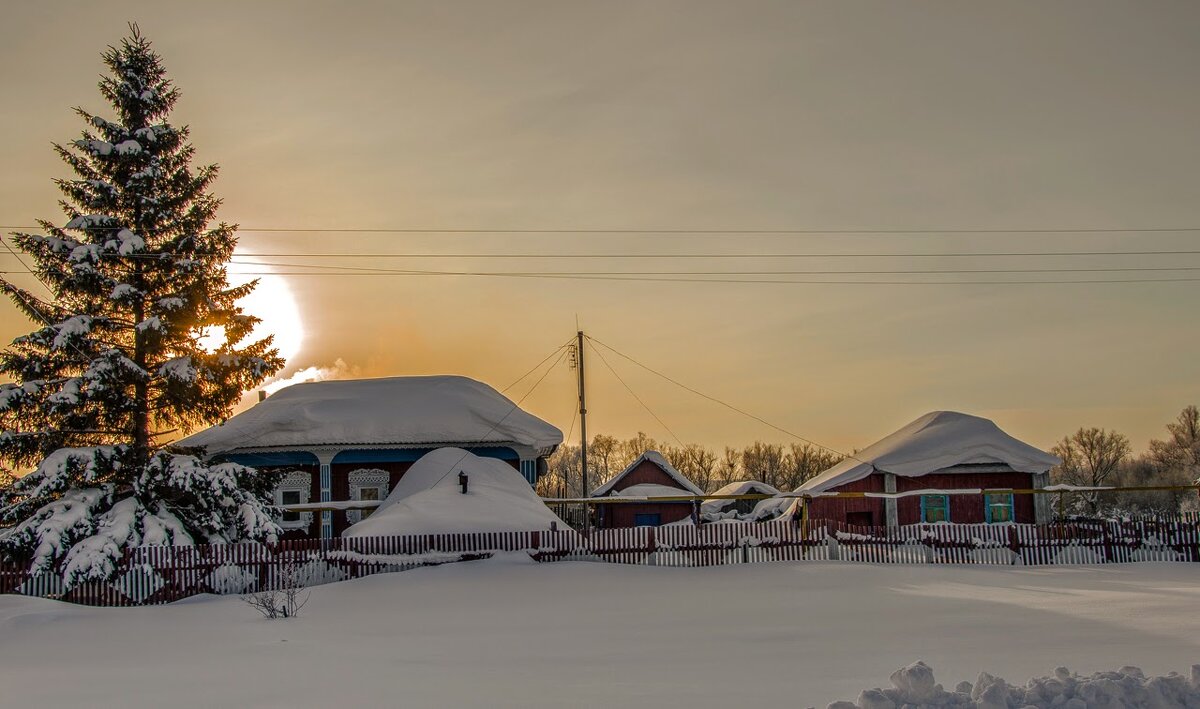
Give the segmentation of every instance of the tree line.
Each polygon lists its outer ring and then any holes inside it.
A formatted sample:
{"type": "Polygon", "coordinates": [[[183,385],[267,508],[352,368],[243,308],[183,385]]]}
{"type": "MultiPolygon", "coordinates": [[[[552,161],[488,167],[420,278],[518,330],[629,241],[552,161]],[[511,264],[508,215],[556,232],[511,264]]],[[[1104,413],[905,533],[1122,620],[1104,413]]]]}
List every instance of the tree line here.
{"type": "MultiPolygon", "coordinates": [[[[621,472],[646,451],[657,450],[678,470],[705,492],[711,493],[732,482],[752,479],[769,484],[781,490],[793,489],[841,460],[843,456],[806,443],[788,445],[758,441],[744,448],[727,447],[720,453],[699,444],[670,445],[640,432],[635,436],[624,440],[598,433],[588,444],[588,488],[594,489],[621,472]]],[[[539,480],[538,493],[547,497],[574,497],[583,493],[582,480],[581,452],[579,444],[564,444],[558,448],[548,461],[548,473],[539,480]]]]}
{"type": "MultiPolygon", "coordinates": [[[[782,444],[757,441],[743,448],[725,447],[721,453],[699,444],[671,445],[640,432],[626,440],[598,433],[588,444],[588,488],[594,489],[619,473],[646,451],[656,450],[700,488],[710,494],[733,481],[758,480],[782,490],[791,490],[843,460],[841,455],[809,444],[782,444]]],[[[1191,486],[1200,478],[1200,409],[1190,404],[1173,421],[1166,424],[1167,436],[1151,441],[1147,450],[1135,456],[1128,436],[1114,430],[1082,427],[1059,441],[1050,451],[1063,461],[1051,471],[1051,482],[1080,486],[1145,487],[1191,486]]],[[[1200,508],[1200,498],[1195,490],[1071,494],[1071,512],[1086,515],[1173,514],[1200,508]]],[[[583,494],[580,445],[564,444],[548,459],[548,473],[539,480],[538,493],[545,497],[574,497],[583,494]]]]}
{"type": "MultiPolygon", "coordinates": [[[[1051,482],[1088,487],[1165,487],[1194,485],[1200,477],[1200,409],[1191,405],[1184,408],[1175,420],[1166,424],[1167,437],[1150,441],[1148,450],[1134,456],[1128,437],[1118,431],[1099,428],[1082,428],[1060,440],[1050,451],[1064,462],[1051,471],[1051,482]]],[[[1073,494],[1071,513],[1093,516],[1172,514],[1200,509],[1200,500],[1196,490],[1174,490],[1111,493],[1089,492],[1073,494]]]]}

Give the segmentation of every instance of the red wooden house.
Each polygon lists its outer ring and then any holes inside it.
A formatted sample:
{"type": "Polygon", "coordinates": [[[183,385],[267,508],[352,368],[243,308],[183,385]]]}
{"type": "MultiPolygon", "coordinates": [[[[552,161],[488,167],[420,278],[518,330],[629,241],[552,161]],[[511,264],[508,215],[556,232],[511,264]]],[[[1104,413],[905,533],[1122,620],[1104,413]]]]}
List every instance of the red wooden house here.
{"type": "Polygon", "coordinates": [[[803,484],[795,492],[815,494],[808,502],[809,519],[827,519],[855,525],[900,525],[941,522],[966,523],[1048,523],[1050,510],[1046,495],[1012,494],[1002,490],[1045,488],[1049,471],[1059,459],[1010,436],[988,419],[955,412],[930,412],[803,484]],[[819,493],[854,492],[875,493],[864,497],[835,498],[819,497],[819,493]],[[984,490],[998,491],[983,495],[984,490]]]}
{"type": "MultiPolygon", "coordinates": [[[[647,451],[616,476],[592,492],[593,499],[606,497],[626,499],[674,497],[689,497],[705,494],[699,488],[676,469],[658,451],[647,451]]],[[[647,499],[639,502],[623,502],[598,505],[598,527],[605,528],[645,526],[658,526],[693,518],[698,505],[692,500],[674,501],[647,499]]]]}

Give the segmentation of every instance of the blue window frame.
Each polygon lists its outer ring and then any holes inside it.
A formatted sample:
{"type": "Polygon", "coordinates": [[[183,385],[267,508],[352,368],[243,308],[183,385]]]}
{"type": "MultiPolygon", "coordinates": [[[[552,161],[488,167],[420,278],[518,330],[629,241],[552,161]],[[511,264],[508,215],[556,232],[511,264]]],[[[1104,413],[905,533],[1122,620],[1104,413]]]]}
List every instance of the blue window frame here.
{"type": "Polygon", "coordinates": [[[921,498],[921,520],[923,523],[946,522],[950,522],[950,507],[948,495],[923,495],[921,498]]]}
{"type": "Polygon", "coordinates": [[[643,513],[641,514],[635,514],[635,526],[640,527],[649,526],[656,527],[661,525],[661,514],[657,513],[643,513]]]}
{"type": "Polygon", "coordinates": [[[985,518],[987,523],[1001,523],[1014,521],[1013,493],[1008,493],[984,494],[985,518]]]}

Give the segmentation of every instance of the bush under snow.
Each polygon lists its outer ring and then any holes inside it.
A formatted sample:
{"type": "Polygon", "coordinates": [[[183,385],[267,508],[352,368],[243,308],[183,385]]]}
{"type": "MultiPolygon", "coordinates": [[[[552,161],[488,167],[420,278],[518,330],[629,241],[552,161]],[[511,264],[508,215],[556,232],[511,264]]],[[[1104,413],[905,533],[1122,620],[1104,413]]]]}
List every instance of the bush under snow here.
{"type": "Polygon", "coordinates": [[[1176,673],[1148,678],[1139,668],[1127,666],[1115,671],[1098,673],[1088,676],[1073,675],[1066,667],[1058,667],[1052,676],[1031,679],[1023,686],[1009,685],[1004,679],[982,672],[975,683],[961,682],[951,692],[936,683],[931,667],[919,661],[893,673],[890,679],[893,687],[889,689],[868,689],[860,693],[857,702],[839,701],[828,705],[828,709],[1069,709],[1192,709],[1200,707],[1200,665],[1192,665],[1190,679],[1176,673]]]}

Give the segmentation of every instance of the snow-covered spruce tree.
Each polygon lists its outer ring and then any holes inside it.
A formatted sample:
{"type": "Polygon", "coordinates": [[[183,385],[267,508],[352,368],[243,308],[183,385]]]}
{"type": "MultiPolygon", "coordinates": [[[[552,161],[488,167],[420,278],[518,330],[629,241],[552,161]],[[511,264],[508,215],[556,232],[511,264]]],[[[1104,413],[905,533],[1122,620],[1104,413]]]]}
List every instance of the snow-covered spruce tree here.
{"type": "Polygon", "coordinates": [[[110,71],[98,85],[113,114],[108,118],[75,109],[87,126],[80,139],[55,149],[76,175],[56,182],[64,197],[65,226],[40,220],[44,235],[17,233],[12,238],[52,296],[46,300],[3,280],[2,289],[37,326],[0,354],[0,371],[16,382],[0,386],[0,459],[12,472],[31,471],[0,493],[0,556],[29,563],[34,571],[60,570],[68,587],[84,580],[110,578],[125,547],[273,539],[279,530],[272,518],[270,493],[277,480],[236,464],[207,464],[189,451],[172,450],[166,443],[175,433],[227,418],[238,397],[284,365],[268,338],[239,347],[258,321],[236,306],[255,284],[230,288],[224,266],[235,248],[235,227],[223,223],[209,227],[221,202],[208,191],[217,173],[216,166],[193,167],[187,129],[166,122],[178,95],[149,41],[131,24],[131,35],[102,55],[110,71]],[[224,332],[223,345],[208,352],[199,342],[209,332],[224,332]]]}

